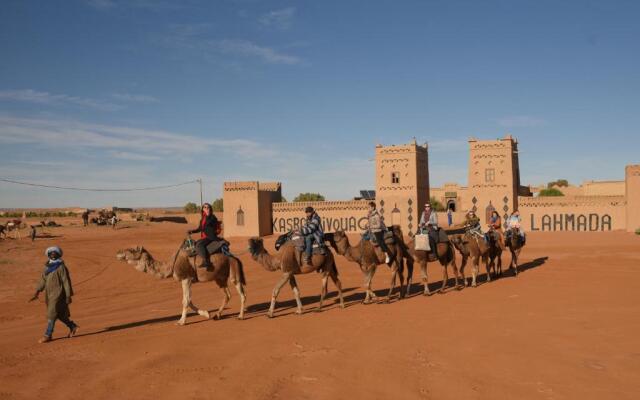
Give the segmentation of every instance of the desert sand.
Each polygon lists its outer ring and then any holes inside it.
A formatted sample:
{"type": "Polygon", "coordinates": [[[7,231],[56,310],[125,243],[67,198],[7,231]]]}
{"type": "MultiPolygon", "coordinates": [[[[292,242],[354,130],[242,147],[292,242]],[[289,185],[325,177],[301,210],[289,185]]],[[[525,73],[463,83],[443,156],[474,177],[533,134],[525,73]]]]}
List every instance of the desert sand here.
{"type": "MultiPolygon", "coordinates": [[[[248,311],[246,321],[236,320],[239,299],[235,292],[222,320],[207,320],[191,313],[184,327],[175,325],[181,309],[181,286],[174,279],[157,280],[114,258],[118,249],[142,244],[158,259],[169,259],[183,239],[187,226],[168,223],[157,224],[126,222],[118,228],[69,226],[49,229],[49,238],[0,240],[0,399],[361,399],[640,399],[640,236],[622,232],[598,233],[530,233],[521,257],[522,272],[516,279],[509,271],[504,278],[474,287],[423,297],[418,283],[409,298],[385,304],[361,305],[363,277],[356,265],[336,256],[348,307],[341,309],[334,303],[336,292],[331,285],[328,306],[320,313],[313,312],[320,290],[320,275],[312,274],[297,277],[306,311],[297,317],[290,287],[283,288],[275,319],[265,317],[272,288],[281,275],[263,270],[246,253],[247,238],[232,238],[232,249],[243,260],[247,279],[248,311]],[[45,306],[41,300],[27,304],[45,262],[44,249],[56,243],[63,248],[76,293],[71,307],[72,317],[80,326],[79,336],[67,340],[67,328],[58,321],[52,343],[37,344],[45,329],[45,306]]],[[[221,292],[214,283],[195,284],[193,298],[198,307],[213,310],[220,304],[221,292]]],[[[373,282],[379,296],[389,287],[390,270],[380,266],[373,282]]],[[[440,283],[441,266],[429,263],[429,275],[434,289],[440,283]]],[[[266,238],[266,247],[272,252],[274,237],[266,238]]],[[[414,272],[414,282],[420,282],[418,270],[414,272]]]]}

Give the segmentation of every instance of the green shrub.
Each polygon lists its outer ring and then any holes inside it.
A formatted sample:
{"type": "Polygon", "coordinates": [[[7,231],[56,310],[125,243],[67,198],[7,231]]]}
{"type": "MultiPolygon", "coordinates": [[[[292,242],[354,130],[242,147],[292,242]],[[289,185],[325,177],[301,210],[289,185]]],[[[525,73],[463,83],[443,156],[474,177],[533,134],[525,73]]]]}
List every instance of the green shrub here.
{"type": "Polygon", "coordinates": [[[199,207],[196,203],[190,202],[188,202],[184,207],[184,209],[185,213],[189,214],[194,213],[198,213],[200,208],[199,207]]]}
{"type": "Polygon", "coordinates": [[[214,200],[212,204],[212,211],[215,212],[223,212],[223,199],[221,198],[214,200]]]}
{"type": "Polygon", "coordinates": [[[432,209],[438,212],[446,211],[445,210],[445,208],[443,204],[434,197],[430,197],[429,203],[430,203],[432,209]]]}
{"type": "Polygon", "coordinates": [[[304,202],[321,201],[325,201],[325,197],[322,195],[318,193],[301,193],[295,198],[294,198],[293,202],[304,202]]]}
{"type": "Polygon", "coordinates": [[[547,188],[549,189],[544,189],[539,192],[539,196],[542,197],[551,197],[564,196],[563,192],[556,188],[547,188]]]}
{"type": "Polygon", "coordinates": [[[640,235],[640,228],[636,229],[635,233],[638,235],[640,235]]]}

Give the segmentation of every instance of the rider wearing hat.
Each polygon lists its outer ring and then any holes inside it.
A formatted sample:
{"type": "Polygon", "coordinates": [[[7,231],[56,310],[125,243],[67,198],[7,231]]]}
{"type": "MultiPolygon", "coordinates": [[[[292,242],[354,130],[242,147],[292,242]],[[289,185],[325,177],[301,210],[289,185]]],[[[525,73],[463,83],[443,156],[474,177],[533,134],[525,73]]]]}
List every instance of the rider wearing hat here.
{"type": "Polygon", "coordinates": [[[312,258],[313,242],[315,241],[321,248],[324,247],[324,235],[323,233],[321,219],[315,210],[309,205],[305,210],[306,217],[304,225],[300,229],[300,234],[304,236],[305,244],[304,262],[308,265],[312,266],[312,258]]]}

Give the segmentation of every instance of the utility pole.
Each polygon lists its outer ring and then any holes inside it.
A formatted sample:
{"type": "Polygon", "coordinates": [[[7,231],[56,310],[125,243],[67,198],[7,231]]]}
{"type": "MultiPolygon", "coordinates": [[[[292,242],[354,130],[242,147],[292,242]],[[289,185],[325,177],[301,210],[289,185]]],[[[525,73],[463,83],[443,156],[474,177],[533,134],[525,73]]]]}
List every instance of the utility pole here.
{"type": "Polygon", "coordinates": [[[203,191],[202,180],[201,178],[197,179],[197,180],[200,186],[200,204],[202,210],[203,202],[203,191]]]}

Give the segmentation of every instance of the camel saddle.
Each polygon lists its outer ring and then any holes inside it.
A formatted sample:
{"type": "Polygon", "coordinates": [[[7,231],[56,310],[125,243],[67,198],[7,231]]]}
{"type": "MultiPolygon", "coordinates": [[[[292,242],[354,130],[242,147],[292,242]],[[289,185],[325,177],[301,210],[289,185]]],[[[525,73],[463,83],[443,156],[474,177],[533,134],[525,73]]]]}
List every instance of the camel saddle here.
{"type": "MultiPolygon", "coordinates": [[[[276,241],[275,246],[276,250],[278,250],[284,245],[289,242],[296,247],[296,257],[299,263],[302,264],[302,256],[304,252],[305,248],[305,241],[303,236],[295,232],[291,231],[278,237],[276,241]]],[[[326,255],[326,251],[325,247],[315,242],[314,242],[312,246],[312,255],[326,255]]]]}
{"type": "MultiPolygon", "coordinates": [[[[377,241],[375,235],[374,235],[369,231],[367,231],[363,233],[362,232],[361,237],[362,241],[370,241],[373,246],[375,247],[379,247],[380,245],[377,241]]],[[[386,232],[385,230],[383,237],[386,244],[391,245],[395,244],[396,243],[395,238],[393,231],[389,230],[387,230],[386,232]]]]}

